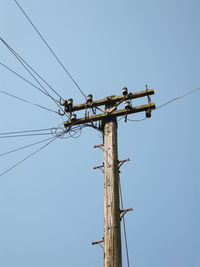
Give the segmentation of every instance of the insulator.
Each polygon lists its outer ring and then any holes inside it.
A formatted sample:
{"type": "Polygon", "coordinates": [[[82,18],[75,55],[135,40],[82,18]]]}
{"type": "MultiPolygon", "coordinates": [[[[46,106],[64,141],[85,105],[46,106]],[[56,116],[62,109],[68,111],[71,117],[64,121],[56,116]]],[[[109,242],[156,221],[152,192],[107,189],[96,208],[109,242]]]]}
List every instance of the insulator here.
{"type": "Polygon", "coordinates": [[[146,110],[146,118],[150,118],[151,116],[151,110],[150,108],[147,112],[146,110]]]}
{"type": "Polygon", "coordinates": [[[128,100],[126,101],[125,102],[125,109],[130,109],[131,108],[131,104],[129,100],[128,100]]]}
{"type": "Polygon", "coordinates": [[[126,96],[128,94],[128,90],[125,86],[122,90],[122,95],[126,96]]]}
{"type": "Polygon", "coordinates": [[[73,99],[71,98],[67,100],[67,105],[70,107],[74,106],[73,105],[73,99]]]}
{"type": "Polygon", "coordinates": [[[70,121],[75,121],[76,119],[76,114],[71,114],[70,119],[72,120],[70,121]]]}
{"type": "Polygon", "coordinates": [[[90,103],[93,101],[93,95],[91,94],[90,93],[87,97],[87,102],[90,103]]]}

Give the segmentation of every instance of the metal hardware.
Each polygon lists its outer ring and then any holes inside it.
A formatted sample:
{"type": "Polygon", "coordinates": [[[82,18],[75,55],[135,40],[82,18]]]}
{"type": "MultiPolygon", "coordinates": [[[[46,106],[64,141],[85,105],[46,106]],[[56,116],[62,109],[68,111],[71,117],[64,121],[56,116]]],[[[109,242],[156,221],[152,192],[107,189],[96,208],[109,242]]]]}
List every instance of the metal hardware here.
{"type": "Polygon", "coordinates": [[[104,242],[104,239],[103,239],[101,240],[100,240],[92,242],[92,245],[96,245],[104,242]]]}
{"type": "Polygon", "coordinates": [[[126,209],[120,210],[120,212],[122,215],[120,217],[120,221],[121,221],[127,212],[132,211],[133,211],[133,208],[128,208],[130,209],[126,209]]]}
{"type": "Polygon", "coordinates": [[[98,144],[100,145],[94,145],[94,148],[100,148],[104,146],[103,144],[98,144]]]}
{"type": "Polygon", "coordinates": [[[127,159],[118,161],[119,163],[118,167],[120,168],[124,163],[130,161],[130,159],[128,157],[127,159]]]}

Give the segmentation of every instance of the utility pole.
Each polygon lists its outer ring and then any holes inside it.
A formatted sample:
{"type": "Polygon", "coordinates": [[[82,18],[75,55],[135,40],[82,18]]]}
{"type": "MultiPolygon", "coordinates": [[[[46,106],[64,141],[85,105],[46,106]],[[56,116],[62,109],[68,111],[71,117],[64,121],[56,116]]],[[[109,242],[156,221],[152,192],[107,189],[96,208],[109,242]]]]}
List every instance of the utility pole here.
{"type": "Polygon", "coordinates": [[[117,129],[117,117],[121,116],[125,116],[125,122],[129,114],[141,112],[145,112],[147,118],[151,118],[151,110],[155,108],[155,104],[151,102],[150,95],[154,95],[154,90],[150,89],[149,90],[146,85],[146,90],[129,94],[127,88],[122,88],[122,95],[118,96],[112,96],[99,100],[93,101],[93,95],[88,95],[86,104],[73,105],[73,100],[69,99],[60,104],[64,107],[64,113],[62,115],[69,113],[71,118],[63,123],[67,130],[69,130],[75,126],[91,123],[89,125],[102,131],[103,135],[103,144],[95,147],[103,147],[104,153],[104,163],[100,166],[94,167],[94,169],[103,168],[104,176],[104,236],[103,240],[92,242],[92,245],[104,243],[104,267],[122,267],[121,242],[121,237],[120,222],[125,213],[133,209],[120,210],[119,172],[119,167],[127,160],[119,161],[118,158],[117,129]],[[147,96],[148,104],[140,106],[134,106],[131,104],[131,100],[143,97],[147,96]],[[85,110],[85,116],[82,118],[77,118],[75,111],[85,110]],[[117,109],[119,105],[125,102],[125,108],[121,110],[117,109]],[[96,110],[100,110],[101,114],[96,114],[96,110]],[[106,106],[103,111],[100,106],[106,106]],[[100,126],[95,125],[98,121],[100,126]],[[92,115],[88,112],[92,111],[92,115]]]}
{"type": "MultiPolygon", "coordinates": [[[[122,263],[121,256],[121,243],[120,220],[119,181],[118,153],[117,138],[117,122],[116,117],[112,118],[107,117],[109,118],[103,122],[104,151],[104,258],[104,267],[121,267],[122,263]]],[[[113,104],[109,105],[106,105],[106,111],[112,110],[113,104]]]]}

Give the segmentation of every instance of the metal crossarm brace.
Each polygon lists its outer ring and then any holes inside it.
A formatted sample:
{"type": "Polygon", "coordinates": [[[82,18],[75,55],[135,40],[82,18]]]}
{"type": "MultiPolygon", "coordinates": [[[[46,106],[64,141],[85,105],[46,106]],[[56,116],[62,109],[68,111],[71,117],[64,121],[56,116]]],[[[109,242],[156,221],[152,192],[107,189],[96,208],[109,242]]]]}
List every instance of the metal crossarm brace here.
{"type": "Polygon", "coordinates": [[[122,220],[122,219],[125,215],[127,212],[132,211],[133,211],[133,208],[129,208],[129,209],[120,210],[120,213],[122,213],[121,217],[120,215],[120,220],[122,220]]]}

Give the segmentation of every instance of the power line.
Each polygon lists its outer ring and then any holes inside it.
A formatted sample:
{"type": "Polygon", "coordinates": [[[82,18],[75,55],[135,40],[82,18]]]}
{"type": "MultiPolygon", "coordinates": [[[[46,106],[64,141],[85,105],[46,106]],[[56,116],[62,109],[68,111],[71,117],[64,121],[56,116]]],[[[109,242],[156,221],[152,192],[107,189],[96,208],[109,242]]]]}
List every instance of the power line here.
{"type": "MultiPolygon", "coordinates": [[[[0,177],[2,176],[16,167],[22,163],[26,160],[31,157],[35,154],[42,150],[46,147],[51,143],[56,140],[56,139],[61,137],[71,129],[69,129],[67,130],[66,131],[56,135],[55,137],[49,138],[45,140],[40,141],[36,143],[31,144],[27,146],[22,147],[17,149],[15,149],[15,151],[17,151],[22,149],[28,147],[44,142],[50,140],[49,142],[32,153],[23,159],[12,166],[2,173],[1,172],[0,177]]],[[[9,151],[5,153],[2,154],[6,154],[14,152],[14,150],[12,151],[9,151]]],[[[39,130],[33,130],[36,131],[41,131],[39,130]]],[[[56,128],[58,129],[60,125],[56,128]]],[[[46,130],[45,128],[44,130],[46,130]]]]}
{"type": "Polygon", "coordinates": [[[52,138],[45,139],[31,144],[17,148],[3,153],[1,155],[0,153],[0,157],[3,156],[7,155],[8,154],[16,152],[29,147],[42,143],[49,140],[53,139],[55,137],[50,137],[52,138]]]}
{"type": "MultiPolygon", "coordinates": [[[[130,267],[129,255],[128,248],[128,244],[126,230],[126,228],[125,219],[123,215],[122,220],[123,224],[124,236],[125,242],[126,254],[127,262],[127,266],[130,267]]],[[[123,200],[121,186],[121,182],[119,178],[119,191],[120,195],[121,207],[123,211],[123,200]]]]}
{"type": "Polygon", "coordinates": [[[28,72],[34,79],[42,88],[42,89],[38,87],[35,89],[37,89],[42,93],[48,96],[50,96],[46,89],[42,86],[42,85],[31,72],[25,65],[25,64],[29,66],[31,68],[29,65],[24,62],[23,64],[22,59],[19,55],[18,55],[16,51],[13,49],[0,37],[0,39],[3,43],[8,49],[15,57],[19,62],[28,72]]]}
{"type": "MultiPolygon", "coordinates": [[[[40,90],[42,89],[38,87],[22,76],[10,68],[4,64],[0,62],[0,65],[7,69],[8,70],[12,73],[14,74],[29,84],[35,88],[39,90],[40,90]]],[[[57,101],[56,98],[55,100],[57,101]]]]}
{"type": "Polygon", "coordinates": [[[146,120],[146,117],[141,119],[135,120],[134,120],[127,118],[128,121],[136,122],[140,122],[146,120]]]}
{"type": "Polygon", "coordinates": [[[23,137],[38,136],[48,135],[52,135],[52,133],[40,133],[36,134],[29,134],[15,135],[10,135],[0,136],[0,139],[9,138],[23,137]]]}
{"type": "Polygon", "coordinates": [[[43,106],[29,101],[24,99],[11,94],[4,91],[0,90],[0,93],[7,95],[11,97],[19,100],[24,102],[38,107],[51,112],[58,114],[58,112],[50,109],[43,106]]]}
{"type": "Polygon", "coordinates": [[[86,99],[87,99],[86,96],[78,84],[60,60],[52,49],[42,35],[33,23],[29,17],[21,6],[18,2],[19,1],[14,0],[17,5],[29,22],[35,30],[47,47],[53,55],[54,57],[66,73],[70,78],[72,81],[76,86],[81,93],[85,98],[86,99]]]}
{"type": "MultiPolygon", "coordinates": [[[[200,88],[195,88],[197,89],[194,89],[186,93],[172,99],[156,107],[156,109],[152,111],[155,111],[173,102],[181,99],[199,90],[200,90],[200,88]]],[[[141,119],[135,120],[133,120],[129,118],[127,118],[128,121],[135,122],[140,122],[146,120],[146,117],[141,119]]]]}
{"type": "Polygon", "coordinates": [[[158,106],[156,109],[158,109],[169,104],[174,101],[178,100],[191,94],[199,90],[200,90],[200,88],[195,88],[197,89],[194,89],[186,93],[172,99],[158,106]]]}
{"type": "Polygon", "coordinates": [[[44,131],[42,132],[46,131],[50,131],[52,134],[52,130],[56,128],[47,128],[45,129],[40,129],[26,130],[18,131],[10,132],[0,133],[0,135],[8,135],[15,134],[24,133],[39,132],[44,131]]]}
{"type": "Polygon", "coordinates": [[[29,155],[23,159],[12,166],[5,171],[0,174],[0,178],[2,176],[16,167],[22,163],[26,160],[31,157],[35,154],[42,150],[46,147],[51,143],[57,139],[59,137],[55,136],[57,137],[52,138],[52,140],[51,140],[46,144],[35,151],[33,152],[29,155]]]}
{"type": "Polygon", "coordinates": [[[38,88],[39,91],[48,96],[53,100],[56,105],[60,108],[59,104],[58,106],[58,101],[53,98],[47,91],[44,87],[36,78],[32,73],[33,72],[47,85],[48,85],[50,89],[55,90],[37,73],[21,56],[10,46],[1,38],[0,39],[3,43],[15,57],[19,62],[28,72],[41,87],[43,89],[38,88]]]}
{"type": "Polygon", "coordinates": [[[1,40],[12,53],[14,54],[25,64],[45,83],[56,95],[62,99],[63,99],[50,84],[45,81],[44,78],[40,77],[42,76],[38,74],[39,73],[35,71],[21,56],[9,45],[8,44],[6,41],[1,38],[0,38],[1,40]]]}

